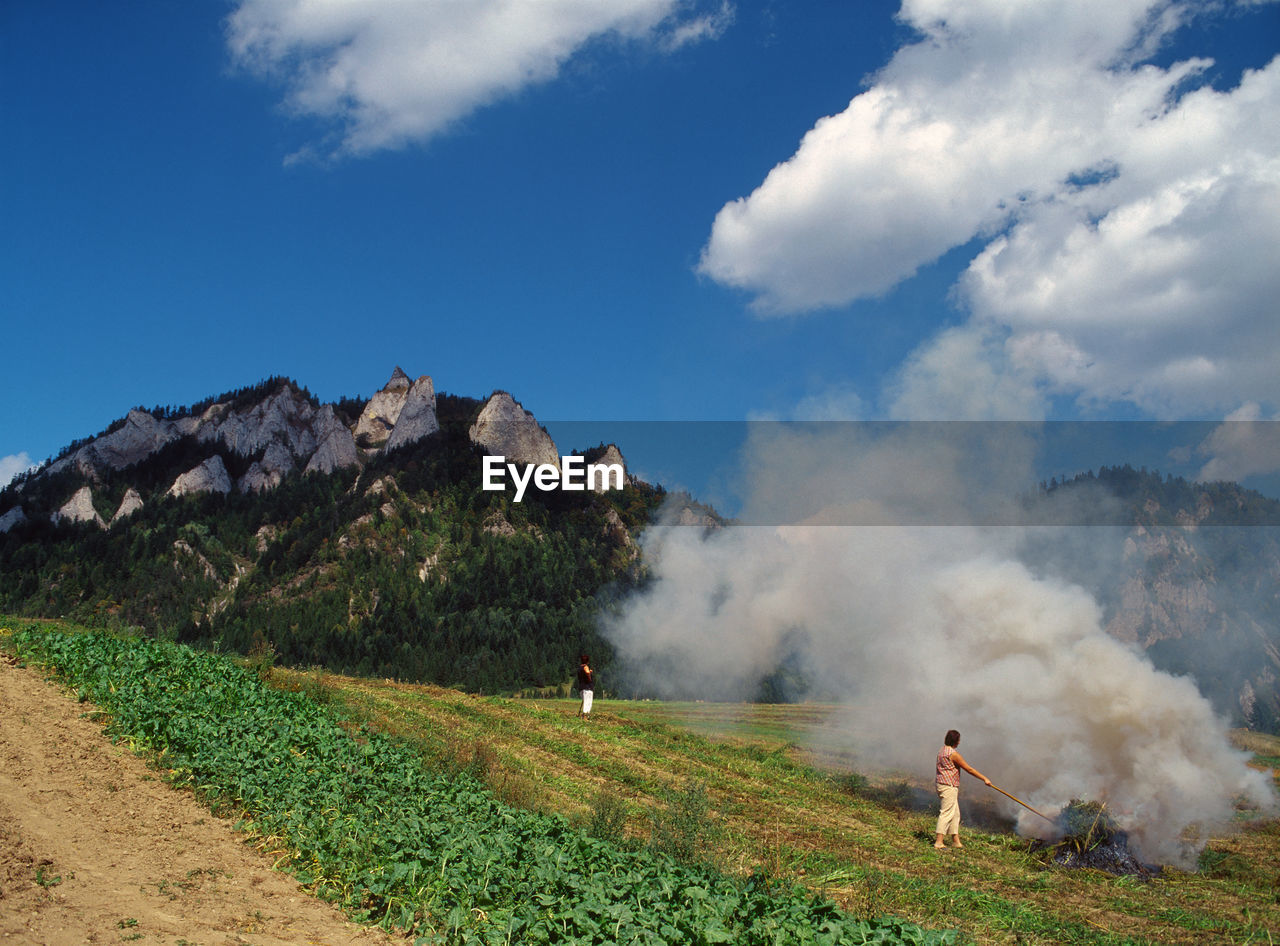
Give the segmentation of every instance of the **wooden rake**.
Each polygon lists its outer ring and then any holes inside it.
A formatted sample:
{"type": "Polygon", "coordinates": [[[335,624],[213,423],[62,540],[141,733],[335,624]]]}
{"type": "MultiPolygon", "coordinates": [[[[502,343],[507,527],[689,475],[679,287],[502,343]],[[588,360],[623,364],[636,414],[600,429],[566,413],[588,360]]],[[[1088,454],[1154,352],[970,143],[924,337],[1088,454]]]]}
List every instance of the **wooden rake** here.
{"type": "Polygon", "coordinates": [[[992,783],[990,787],[1021,805],[1039,816],[1052,823],[1057,824],[1057,819],[1051,818],[1028,804],[1010,793],[1005,791],[992,783]]]}

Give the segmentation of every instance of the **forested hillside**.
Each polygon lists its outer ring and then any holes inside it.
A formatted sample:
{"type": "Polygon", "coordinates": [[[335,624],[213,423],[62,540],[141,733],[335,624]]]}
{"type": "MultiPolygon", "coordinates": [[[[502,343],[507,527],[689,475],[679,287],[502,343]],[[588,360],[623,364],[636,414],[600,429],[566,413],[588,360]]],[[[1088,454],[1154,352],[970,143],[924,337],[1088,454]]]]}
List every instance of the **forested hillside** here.
{"type": "MultiPolygon", "coordinates": [[[[0,490],[0,612],[133,628],[244,654],[256,649],[283,664],[503,693],[566,687],[579,652],[591,653],[607,687],[638,696],[626,667],[610,667],[611,648],[598,631],[602,609],[617,606],[645,575],[637,538],[667,498],[663,490],[628,477],[622,490],[528,492],[518,504],[513,491],[483,491],[481,457],[494,452],[553,461],[560,451],[545,430],[505,391],[483,400],[436,393],[428,375],[412,381],[399,369],[376,395],[324,404],[290,379],[275,378],[185,407],[137,409],[96,436],[69,445],[53,462],[0,490]]],[[[1145,651],[1159,669],[1192,676],[1220,712],[1239,725],[1280,732],[1280,503],[1232,483],[1201,484],[1119,465],[1044,484],[1028,508],[1049,510],[1045,530],[1030,530],[1023,554],[1030,564],[1088,588],[1101,605],[1108,633],[1145,651]]],[[[761,680],[760,699],[778,698],[790,669],[785,664],[761,680]]],[[[615,445],[571,445],[589,461],[623,457],[615,445]]],[[[715,513],[690,502],[685,520],[713,524],[715,513]]]]}
{"type": "MultiPolygon", "coordinates": [[[[530,491],[518,505],[505,493],[480,490],[481,450],[467,435],[482,402],[443,394],[435,403],[440,430],[406,446],[329,473],[292,471],[273,489],[168,495],[165,488],[181,473],[218,454],[235,480],[263,455],[226,451],[218,442],[187,435],[166,444],[140,462],[117,470],[99,465],[88,479],[96,509],[107,522],[131,489],[142,499],[135,512],[108,528],[55,516],[61,505],[87,478],[75,464],[23,478],[0,494],[0,510],[20,502],[25,517],[0,536],[0,612],[66,617],[87,623],[170,629],[181,640],[239,652],[271,646],[281,662],[371,675],[438,682],[488,692],[555,686],[567,680],[582,648],[608,658],[594,627],[598,610],[639,572],[634,538],[663,499],[663,490],[639,482],[605,494],[530,491]]],[[[210,403],[233,401],[248,407],[279,388],[280,378],[185,410],[154,409],[152,417],[196,415],[210,403]]],[[[340,420],[351,427],[364,402],[344,401],[335,406],[340,420]]]]}
{"type": "Polygon", "coordinates": [[[1102,604],[1109,634],[1143,649],[1156,667],[1177,675],[1189,675],[1221,713],[1237,725],[1280,734],[1280,525],[1280,502],[1230,482],[1199,483],[1125,465],[1106,468],[1043,485],[1045,495],[1096,497],[1103,494],[1113,506],[1106,515],[1118,528],[1089,528],[1091,557],[1058,556],[1070,578],[1091,589],[1102,604]]]}

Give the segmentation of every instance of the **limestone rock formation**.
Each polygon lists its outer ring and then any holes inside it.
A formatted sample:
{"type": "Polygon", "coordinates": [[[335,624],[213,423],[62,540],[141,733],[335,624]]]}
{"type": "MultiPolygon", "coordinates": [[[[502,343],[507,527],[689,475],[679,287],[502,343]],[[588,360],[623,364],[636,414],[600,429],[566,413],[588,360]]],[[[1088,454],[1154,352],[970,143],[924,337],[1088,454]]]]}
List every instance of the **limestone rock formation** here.
{"type": "Polygon", "coordinates": [[[605,523],[601,535],[615,545],[625,550],[628,560],[633,561],[639,558],[640,554],[639,547],[632,538],[625,524],[616,510],[611,506],[606,510],[605,523]]]}
{"type": "Polygon", "coordinates": [[[337,417],[331,405],[324,405],[317,414],[314,428],[318,445],[305,468],[305,472],[331,473],[336,470],[358,465],[360,461],[352,432],[337,417]]]}
{"type": "Polygon", "coordinates": [[[54,522],[68,521],[77,522],[92,522],[105,529],[106,523],[94,507],[91,488],[87,485],[81,487],[52,517],[54,522]]]}
{"type": "MultiPolygon", "coordinates": [[[[634,481],[627,470],[626,461],[618,447],[612,443],[607,446],[602,454],[590,462],[593,464],[607,466],[620,465],[624,471],[623,482],[624,486],[634,481]]],[[[611,476],[604,479],[604,483],[599,479],[592,483],[591,487],[595,492],[600,493],[616,488],[615,479],[611,476]]]]}
{"type": "Polygon", "coordinates": [[[496,510],[484,519],[483,529],[485,533],[505,538],[509,538],[516,535],[517,531],[515,528],[500,510],[496,510]]]}
{"type": "MultiPolygon", "coordinates": [[[[167,444],[190,435],[203,442],[218,441],[244,457],[266,450],[272,453],[271,459],[264,457],[242,479],[241,488],[250,490],[274,487],[299,462],[306,462],[306,469],[328,472],[360,463],[351,432],[338,419],[331,405],[314,408],[308,398],[288,383],[282,383],[274,392],[246,409],[234,409],[231,402],[216,402],[200,414],[159,420],[144,410],[131,410],[121,427],[92,441],[49,465],[48,473],[75,468],[90,482],[99,482],[98,470],[123,468],[147,459],[167,444]]],[[[410,387],[405,377],[400,402],[410,387]]]]}
{"type": "Polygon", "coordinates": [[[419,580],[425,582],[427,578],[433,576],[441,582],[447,582],[448,577],[441,564],[442,548],[438,548],[426,556],[418,571],[419,580]]]}
{"type": "Polygon", "coordinates": [[[83,472],[97,468],[122,469],[147,458],[163,446],[181,435],[170,421],[157,419],[145,411],[134,409],[129,412],[122,427],[95,439],[78,450],[49,465],[48,472],[53,473],[74,465],[83,472]]]}
{"type": "Polygon", "coordinates": [[[13,507],[0,516],[0,534],[6,533],[11,529],[26,519],[25,513],[20,505],[13,507]]]}
{"type": "Polygon", "coordinates": [[[260,554],[264,553],[270,545],[278,536],[280,531],[278,526],[271,524],[267,524],[260,527],[255,534],[255,549],[260,554]]]}
{"type": "Polygon", "coordinates": [[[130,487],[122,499],[121,503],[109,522],[112,525],[131,516],[144,505],[140,495],[134,488],[130,487]]]}
{"type": "Polygon", "coordinates": [[[169,489],[167,495],[180,496],[201,492],[218,492],[226,495],[231,491],[232,485],[223,460],[220,455],[214,455],[195,468],[179,476],[169,489]]]}
{"type": "Polygon", "coordinates": [[[485,448],[490,455],[503,455],[508,462],[560,465],[560,457],[556,445],[548,433],[541,428],[533,414],[525,410],[508,392],[497,392],[489,398],[468,433],[471,441],[485,448]]]}
{"type": "Polygon", "coordinates": [[[294,467],[293,455],[280,441],[273,441],[267,448],[262,459],[253,463],[248,470],[237,482],[238,489],[245,493],[275,488],[294,467]]]}
{"type": "Polygon", "coordinates": [[[246,411],[226,411],[214,422],[203,422],[197,436],[203,441],[219,439],[230,449],[244,456],[252,455],[274,443],[281,443],[296,457],[311,457],[318,445],[311,425],[317,410],[289,384],[282,384],[278,390],[246,411]]]}
{"type": "Polygon", "coordinates": [[[354,432],[355,441],[361,447],[367,448],[379,446],[386,441],[397,422],[411,388],[410,378],[397,366],[387,384],[370,399],[356,425],[354,432]]]}
{"type": "Polygon", "coordinates": [[[431,376],[423,375],[418,378],[409,389],[393,427],[383,449],[388,452],[406,444],[412,443],[439,430],[439,425],[436,413],[436,399],[433,382],[431,376]]]}

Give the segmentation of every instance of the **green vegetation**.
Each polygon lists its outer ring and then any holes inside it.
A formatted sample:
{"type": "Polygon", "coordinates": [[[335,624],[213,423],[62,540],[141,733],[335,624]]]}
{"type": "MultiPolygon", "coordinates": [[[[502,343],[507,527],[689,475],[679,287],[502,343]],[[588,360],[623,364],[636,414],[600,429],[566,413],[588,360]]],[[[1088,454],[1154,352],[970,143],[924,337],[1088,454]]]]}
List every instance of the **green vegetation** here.
{"type": "MultiPolygon", "coordinates": [[[[597,635],[598,618],[616,594],[638,581],[639,568],[632,540],[664,498],[663,490],[638,484],[608,495],[530,491],[522,503],[480,488],[480,451],[467,437],[481,402],[443,394],[437,398],[439,433],[354,469],[328,475],[292,473],[275,490],[169,498],[165,493],[176,477],[218,452],[235,480],[264,452],[241,456],[191,436],[169,443],[146,461],[121,471],[101,470],[93,487],[100,514],[108,521],[129,489],[137,490],[145,504],[127,520],[105,531],[93,525],[47,521],[85,479],[76,469],[23,477],[0,492],[0,511],[20,501],[28,518],[0,537],[0,613],[60,618],[111,629],[166,627],[178,641],[245,654],[262,640],[271,645],[279,663],[297,667],[320,665],[337,672],[433,682],[488,693],[567,684],[579,652],[589,652],[611,687],[608,644],[597,635]]],[[[224,396],[244,407],[289,381],[274,379],[224,396]]],[[[203,407],[154,409],[155,417],[176,417],[203,407]]]]}
{"type": "MultiPolygon", "coordinates": [[[[802,884],[852,917],[868,920],[891,915],[925,928],[956,928],[976,942],[1014,944],[1266,943],[1280,925],[1280,820],[1241,811],[1242,831],[1210,842],[1195,873],[1168,868],[1151,880],[1059,867],[1029,842],[1004,831],[966,830],[964,852],[932,850],[933,810],[912,803],[919,793],[909,774],[867,775],[834,749],[833,727],[851,725],[820,704],[785,706],[601,700],[588,724],[576,718],[576,701],[479,697],[454,690],[267,667],[237,667],[220,658],[152,644],[108,642],[95,635],[84,640],[86,672],[104,681],[134,679],[116,693],[161,707],[191,704],[173,723],[146,722],[132,739],[185,784],[223,805],[241,810],[260,847],[326,894],[374,920],[397,924],[413,898],[387,882],[400,862],[430,863],[459,886],[458,902],[484,912],[487,934],[445,905],[445,894],[418,875],[419,887],[438,899],[413,901],[413,921],[445,938],[483,937],[520,915],[517,900],[529,876],[466,840],[521,824],[523,861],[543,845],[604,852],[608,864],[661,864],[679,878],[733,876],[754,895],[802,884]],[[197,755],[223,758],[278,787],[297,777],[319,780],[328,809],[307,816],[306,789],[298,789],[295,829],[247,809],[248,792],[224,784],[155,743],[152,728],[192,736],[197,755]],[[419,776],[446,786],[441,817],[416,807],[400,787],[374,810],[346,795],[374,790],[363,780],[323,789],[322,764],[358,767],[384,758],[384,745],[393,757],[436,773],[419,776]],[[682,822],[694,843],[689,865],[655,852],[654,820],[682,822]],[[295,838],[351,856],[368,850],[386,858],[381,869],[348,863],[322,868],[320,854],[301,853],[295,838]],[[473,899],[487,869],[518,892],[487,907],[473,899]],[[425,842],[392,840],[407,810],[432,832],[425,842]],[[187,694],[160,669],[169,665],[180,676],[212,675],[187,694]],[[129,669],[138,655],[146,678],[140,683],[129,669]],[[272,694],[259,675],[286,693],[272,694]]],[[[1280,738],[1251,731],[1234,734],[1262,768],[1280,757],[1280,738]]],[[[601,871],[558,851],[565,869],[596,871],[557,890],[584,896],[601,871]]],[[[69,648],[64,636],[27,632],[31,646],[69,648]]],[[[875,929],[903,939],[927,935],[894,922],[875,929]]],[[[101,698],[112,716],[123,719],[133,711],[111,708],[112,694],[101,698]]],[[[75,684],[86,700],[98,701],[85,682],[75,684]]],[[[964,794],[970,805],[983,799],[979,787],[964,794]]],[[[669,880],[667,898],[685,889],[669,880]]]]}
{"type": "Polygon", "coordinates": [[[1084,853],[1099,845],[1110,843],[1118,831],[1105,807],[1101,802],[1072,799],[1060,816],[1064,833],[1062,843],[1079,853],[1084,853]]]}
{"type": "Polygon", "coordinates": [[[1064,501],[1060,507],[1051,501],[1046,508],[1070,510],[1071,517],[1096,516],[1095,525],[1119,525],[1142,552],[1128,582],[1098,582],[1091,563],[1058,563],[1065,577],[1090,589],[1108,613],[1122,608],[1122,598],[1139,591],[1153,603],[1135,610],[1130,602],[1132,639],[1148,642],[1145,653],[1156,667],[1175,676],[1189,675],[1218,711],[1239,726],[1280,735],[1279,639],[1280,597],[1275,592],[1275,571],[1280,562],[1280,502],[1231,482],[1199,483],[1124,464],[1041,484],[1041,496],[1064,501]],[[1168,589],[1177,589],[1189,603],[1175,604],[1168,589]]]}
{"type": "MultiPolygon", "coordinates": [[[[589,723],[578,721],[572,700],[516,700],[476,696],[436,687],[276,670],[276,685],[314,689],[379,731],[391,733],[443,767],[463,768],[480,755],[484,777],[496,794],[540,810],[563,813],[595,835],[619,838],[638,850],[652,844],[655,816],[689,824],[688,837],[708,820],[719,829],[694,856],[742,877],[765,874],[783,883],[801,883],[859,917],[899,916],[925,927],[956,927],[979,943],[1267,943],[1266,932],[1280,926],[1280,820],[1249,821],[1239,833],[1210,842],[1198,874],[1167,868],[1152,881],[1060,867],[1030,842],[1005,831],[966,829],[964,852],[933,851],[933,791],[903,772],[881,777],[857,772],[856,761],[838,752],[836,726],[850,726],[829,707],[602,700],[589,723]],[[695,802],[677,808],[682,794],[695,802]]],[[[1240,744],[1262,757],[1280,755],[1280,738],[1240,732],[1240,744]]],[[[963,796],[968,807],[984,801],[981,788],[972,785],[963,796]]]]}
{"type": "MultiPolygon", "coordinates": [[[[579,653],[588,652],[601,675],[604,695],[636,694],[598,628],[646,578],[636,539],[666,498],[662,488],[636,484],[606,495],[531,491],[522,504],[481,488],[481,450],[468,439],[482,401],[441,393],[437,398],[438,433],[402,449],[368,457],[362,470],[287,475],[277,488],[250,494],[167,496],[174,479],[217,453],[235,480],[264,458],[266,447],[243,455],[204,435],[177,438],[131,468],[26,473],[0,491],[0,514],[20,506],[25,518],[0,535],[0,613],[53,617],[115,630],[165,628],[165,636],[197,646],[242,654],[269,644],[274,664],[456,687],[479,693],[565,694],[579,653]],[[108,522],[131,489],[144,506],[104,531],[93,524],[51,523],[49,518],[83,485],[91,485],[96,511],[108,522]]],[[[1099,568],[1093,556],[1065,556],[1054,537],[1027,540],[1027,564],[1088,588],[1131,640],[1143,641],[1156,668],[1193,678],[1218,711],[1242,726],[1280,734],[1280,598],[1274,591],[1280,548],[1275,529],[1236,526],[1280,523],[1280,503],[1233,483],[1194,483],[1123,465],[1045,483],[1028,501],[1028,515],[1119,526],[1096,532],[1102,557],[1133,540],[1141,554],[1126,558],[1126,574],[1099,568]]],[[[275,377],[186,407],[153,407],[148,413],[162,420],[197,417],[216,404],[246,410],[285,390],[315,408],[319,399],[287,378],[275,377]]],[[[782,701],[806,690],[798,665],[786,658],[759,679],[753,698],[782,701]]],[[[344,397],[331,406],[342,423],[354,426],[367,400],[344,397]]],[[[583,452],[589,461],[604,453],[599,445],[583,452]]]]}
{"type": "Polygon", "coordinates": [[[896,920],[861,920],[842,912],[831,902],[772,883],[759,875],[741,881],[690,860],[679,861],[652,849],[625,850],[575,828],[565,818],[508,807],[467,771],[432,770],[405,744],[337,715],[301,692],[284,692],[263,684],[261,662],[251,670],[225,658],[169,643],[28,625],[6,636],[5,647],[58,673],[82,699],[99,705],[108,716],[108,732],[151,755],[172,781],[212,803],[236,811],[258,846],[314,890],[368,921],[412,932],[424,942],[457,943],[829,944],[858,943],[945,943],[955,934],[930,932],[896,920]]]}

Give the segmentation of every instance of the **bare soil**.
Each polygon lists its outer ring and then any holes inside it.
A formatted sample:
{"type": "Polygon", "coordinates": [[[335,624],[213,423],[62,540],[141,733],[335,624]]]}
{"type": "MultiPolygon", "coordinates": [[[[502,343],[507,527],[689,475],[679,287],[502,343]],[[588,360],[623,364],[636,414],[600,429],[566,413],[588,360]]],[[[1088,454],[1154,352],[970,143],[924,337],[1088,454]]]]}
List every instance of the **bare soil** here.
{"type": "Polygon", "coordinates": [[[229,820],[217,817],[188,794],[169,787],[146,763],[122,746],[113,745],[96,722],[87,717],[90,705],[75,702],[37,672],[0,655],[0,945],[71,946],[126,943],[201,946],[276,946],[405,943],[378,930],[351,923],[333,906],[312,896],[289,876],[272,870],[264,856],[244,842],[229,820]]]}

